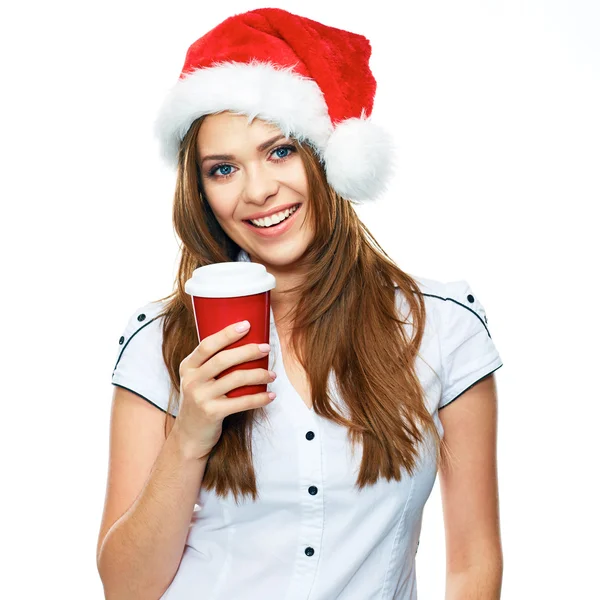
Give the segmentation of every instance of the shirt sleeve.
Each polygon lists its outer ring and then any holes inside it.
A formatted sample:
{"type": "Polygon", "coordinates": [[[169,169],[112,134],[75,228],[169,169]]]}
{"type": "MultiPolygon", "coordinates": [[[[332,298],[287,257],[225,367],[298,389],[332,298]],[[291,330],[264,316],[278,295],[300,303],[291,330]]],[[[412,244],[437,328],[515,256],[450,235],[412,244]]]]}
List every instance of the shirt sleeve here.
{"type": "MultiPolygon", "coordinates": [[[[118,351],[115,366],[112,375],[112,384],[131,391],[164,412],[167,412],[171,383],[167,368],[162,355],[162,333],[163,317],[158,316],[163,306],[158,302],[152,302],[139,308],[130,316],[118,342],[118,351]]],[[[177,416],[177,407],[172,406],[169,413],[177,416]]]]}
{"type": "Polygon", "coordinates": [[[487,316],[484,308],[466,280],[444,283],[444,301],[440,303],[439,319],[438,323],[443,376],[441,397],[438,409],[443,408],[455,400],[476,383],[502,366],[502,359],[492,339],[487,320],[487,316]]]}

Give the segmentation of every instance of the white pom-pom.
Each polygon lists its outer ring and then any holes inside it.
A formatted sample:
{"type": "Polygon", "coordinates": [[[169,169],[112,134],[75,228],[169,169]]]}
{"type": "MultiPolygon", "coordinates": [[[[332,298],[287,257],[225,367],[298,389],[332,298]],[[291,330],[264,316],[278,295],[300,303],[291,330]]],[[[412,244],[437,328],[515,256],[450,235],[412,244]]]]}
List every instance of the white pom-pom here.
{"type": "Polygon", "coordinates": [[[365,118],[350,118],[337,124],[327,143],[323,156],[328,182],[342,197],[360,203],[374,200],[385,191],[394,169],[394,147],[391,136],[387,131],[365,118]]]}

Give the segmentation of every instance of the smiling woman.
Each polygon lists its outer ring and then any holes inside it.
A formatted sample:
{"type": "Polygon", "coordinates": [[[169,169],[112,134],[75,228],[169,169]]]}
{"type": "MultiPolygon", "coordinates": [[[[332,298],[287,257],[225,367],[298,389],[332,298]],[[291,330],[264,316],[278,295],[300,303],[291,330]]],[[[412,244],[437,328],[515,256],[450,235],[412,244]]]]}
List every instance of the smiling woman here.
{"type": "MultiPolygon", "coordinates": [[[[416,600],[415,559],[424,507],[439,468],[448,465],[439,410],[449,410],[449,436],[464,460],[491,446],[489,433],[458,441],[456,417],[461,395],[479,401],[480,419],[469,418],[471,434],[492,401],[479,383],[502,365],[481,303],[465,280],[447,283],[407,274],[383,250],[357,215],[353,204],[373,199],[383,192],[392,161],[390,140],[384,130],[370,121],[376,84],[369,67],[370,45],[366,38],[276,9],[260,9],[232,17],[195,42],[188,51],[182,75],[167,98],[156,124],[163,156],[177,168],[172,221],[182,244],[175,291],[133,313],[122,338],[112,382],[120,388],[113,428],[111,480],[100,539],[99,569],[109,597],[141,597],[186,600],[200,595],[220,599],[282,598],[416,600]],[[259,355],[255,344],[226,349],[241,336],[230,327],[199,342],[191,299],[184,286],[199,266],[236,261],[261,262],[277,281],[271,292],[269,369],[277,374],[275,381],[261,368],[218,377],[222,370],[259,355]],[[273,402],[263,394],[246,397],[235,409],[224,393],[249,382],[269,382],[277,396],[273,402]],[[141,397],[158,417],[142,432],[128,425],[149,414],[139,407],[141,397]],[[160,440],[156,422],[164,416],[160,440]]],[[[486,459],[472,481],[467,468],[445,478],[447,503],[462,525],[447,528],[453,568],[466,565],[456,557],[474,557],[473,548],[495,548],[494,464],[486,459]],[[460,503],[464,497],[477,499],[469,504],[485,536],[466,535],[460,503]]]]}

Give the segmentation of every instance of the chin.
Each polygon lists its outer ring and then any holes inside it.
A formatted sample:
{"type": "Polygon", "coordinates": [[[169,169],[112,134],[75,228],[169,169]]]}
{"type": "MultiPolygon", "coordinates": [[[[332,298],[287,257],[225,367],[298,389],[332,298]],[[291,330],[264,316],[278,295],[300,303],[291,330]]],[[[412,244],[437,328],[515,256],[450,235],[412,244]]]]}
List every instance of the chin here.
{"type": "Polygon", "coordinates": [[[303,256],[307,249],[307,244],[299,244],[298,241],[290,240],[289,242],[274,246],[271,252],[265,252],[265,251],[257,253],[257,257],[264,259],[264,261],[276,266],[282,267],[293,264],[303,256]]]}

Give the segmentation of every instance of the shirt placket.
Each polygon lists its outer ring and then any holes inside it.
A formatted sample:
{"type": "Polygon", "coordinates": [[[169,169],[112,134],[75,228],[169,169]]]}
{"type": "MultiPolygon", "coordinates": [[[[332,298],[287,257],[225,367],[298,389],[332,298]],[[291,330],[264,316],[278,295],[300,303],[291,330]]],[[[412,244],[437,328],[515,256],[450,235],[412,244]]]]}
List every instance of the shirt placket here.
{"type": "Polygon", "coordinates": [[[319,418],[313,411],[307,407],[289,380],[285,371],[278,335],[271,311],[271,333],[280,367],[279,372],[280,383],[283,395],[279,402],[281,409],[287,411],[294,426],[294,433],[298,438],[296,443],[298,472],[297,501],[301,507],[294,567],[292,577],[284,600],[308,600],[315,581],[321,554],[322,539],[324,523],[324,487],[322,461],[323,446],[319,418]]]}
{"type": "Polygon", "coordinates": [[[290,402],[288,407],[296,406],[296,423],[295,434],[299,439],[297,444],[299,473],[297,490],[301,513],[293,574],[285,600],[308,600],[311,595],[321,557],[322,539],[324,524],[324,488],[322,464],[322,439],[317,416],[306,408],[303,415],[299,404],[290,402]]]}

